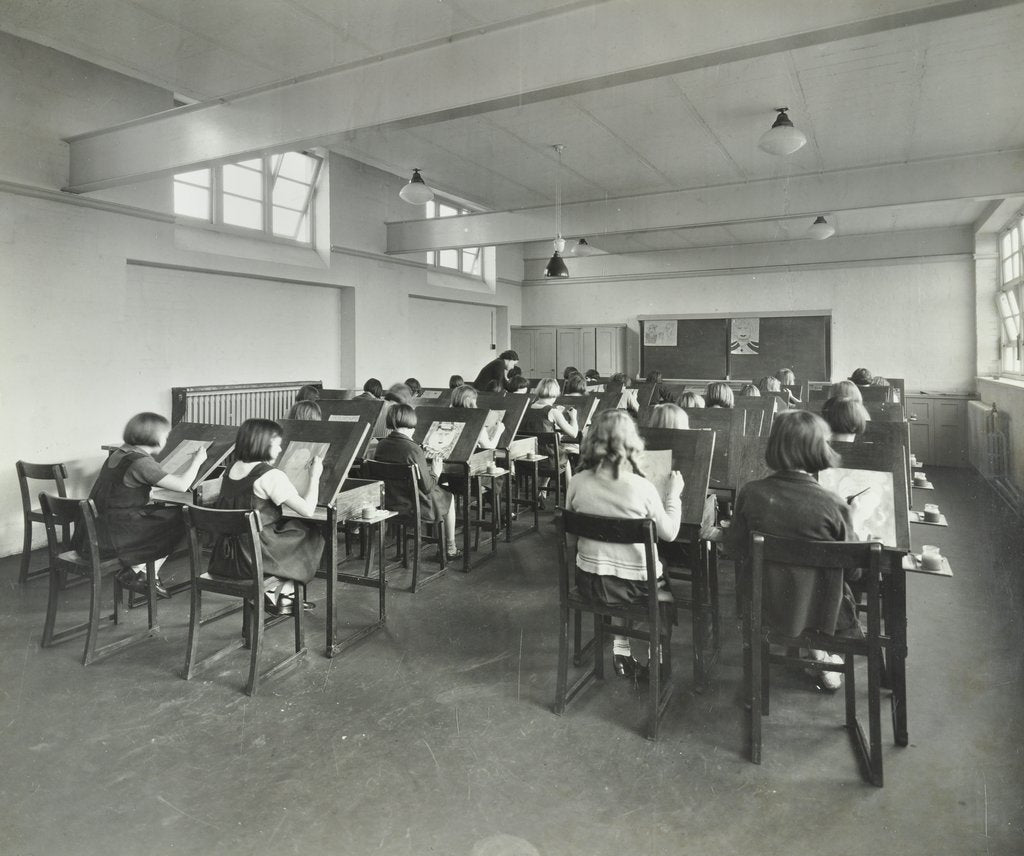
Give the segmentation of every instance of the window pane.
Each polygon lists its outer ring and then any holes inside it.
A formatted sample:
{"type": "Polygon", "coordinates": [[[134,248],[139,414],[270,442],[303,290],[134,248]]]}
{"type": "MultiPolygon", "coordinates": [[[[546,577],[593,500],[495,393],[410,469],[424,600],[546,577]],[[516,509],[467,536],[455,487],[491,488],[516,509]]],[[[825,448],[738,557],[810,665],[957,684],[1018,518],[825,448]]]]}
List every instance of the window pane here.
{"type": "Polygon", "coordinates": [[[438,205],[438,216],[441,217],[455,216],[459,213],[458,209],[440,202],[438,205]]]}
{"type": "Polygon", "coordinates": [[[263,230],[263,206],[261,202],[244,199],[231,195],[225,194],[223,198],[223,220],[225,224],[240,226],[246,228],[263,230]]]}
{"type": "Polygon", "coordinates": [[[1012,258],[1006,258],[1002,263],[1002,283],[1005,284],[1010,282],[1014,279],[1013,272],[1013,262],[1012,258]]]}
{"type": "Polygon", "coordinates": [[[261,171],[256,171],[237,165],[228,164],[223,167],[223,188],[225,193],[244,197],[255,200],[261,200],[263,195],[262,176],[261,171]]]}
{"type": "Polygon", "coordinates": [[[439,266],[458,270],[459,268],[458,250],[450,249],[452,250],[441,250],[439,253],[439,266]]]}
{"type": "Polygon", "coordinates": [[[177,174],[174,178],[176,182],[184,182],[203,187],[210,187],[211,169],[202,169],[185,173],[177,174]]]}
{"type": "Polygon", "coordinates": [[[1009,257],[1011,253],[1011,234],[1013,233],[1007,232],[1000,240],[1000,255],[1001,259],[1005,259],[1009,257]]]}
{"type": "Polygon", "coordinates": [[[286,179],[278,178],[273,187],[273,205],[290,208],[296,211],[301,211],[305,208],[309,192],[309,186],[286,179]]]}
{"type": "Polygon", "coordinates": [[[426,211],[425,218],[433,218],[437,216],[436,209],[436,203],[432,200],[426,203],[426,211]]]}
{"type": "Polygon", "coordinates": [[[278,207],[274,207],[272,211],[273,219],[273,235],[297,240],[308,241],[308,237],[300,237],[300,234],[307,234],[309,230],[305,229],[306,218],[304,213],[278,207]]]}
{"type": "Polygon", "coordinates": [[[178,215],[199,218],[207,221],[211,220],[210,207],[210,194],[209,190],[174,181],[174,213],[178,215]]]}
{"type": "Polygon", "coordinates": [[[480,256],[479,248],[467,248],[462,250],[462,271],[469,274],[479,274],[480,256]]]}
{"type": "Polygon", "coordinates": [[[275,156],[275,162],[274,167],[277,171],[279,176],[297,181],[308,185],[312,183],[318,163],[316,159],[298,152],[289,152],[279,156],[275,156]]]}
{"type": "Polygon", "coordinates": [[[1014,316],[1018,316],[1020,312],[1016,295],[1011,291],[1005,293],[1010,314],[1014,316]]]}
{"type": "Polygon", "coordinates": [[[250,160],[238,162],[237,166],[257,171],[262,171],[263,167],[263,160],[258,158],[250,160]]]}

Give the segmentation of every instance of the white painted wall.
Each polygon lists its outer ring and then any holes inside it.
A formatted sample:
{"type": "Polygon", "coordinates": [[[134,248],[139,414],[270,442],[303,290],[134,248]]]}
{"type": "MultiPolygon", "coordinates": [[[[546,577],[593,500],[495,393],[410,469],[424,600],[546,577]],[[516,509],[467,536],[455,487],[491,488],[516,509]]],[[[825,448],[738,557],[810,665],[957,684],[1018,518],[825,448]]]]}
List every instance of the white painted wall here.
{"type": "Polygon", "coordinates": [[[408,311],[415,321],[411,328],[411,341],[415,351],[429,357],[421,361],[422,367],[416,376],[422,385],[447,388],[451,374],[460,374],[470,383],[484,365],[494,359],[500,351],[491,349],[491,326],[496,310],[483,306],[410,298],[408,311]],[[445,349],[438,348],[438,330],[458,331],[458,335],[448,336],[445,349]]]}
{"type": "Polygon", "coordinates": [[[864,365],[876,373],[907,378],[907,389],[952,392],[973,391],[975,359],[975,308],[973,263],[957,260],[763,273],[573,284],[572,279],[523,288],[523,324],[626,323],[629,329],[629,371],[638,371],[638,315],[773,312],[827,310],[832,312],[833,376],[846,377],[853,368],[864,365]]]}

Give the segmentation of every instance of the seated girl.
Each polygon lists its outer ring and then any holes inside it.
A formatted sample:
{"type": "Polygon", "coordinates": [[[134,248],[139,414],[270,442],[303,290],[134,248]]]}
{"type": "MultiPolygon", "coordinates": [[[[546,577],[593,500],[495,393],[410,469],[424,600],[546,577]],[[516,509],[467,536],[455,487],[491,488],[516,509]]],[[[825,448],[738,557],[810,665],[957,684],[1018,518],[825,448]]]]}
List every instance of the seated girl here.
{"type": "Polygon", "coordinates": [[[795,374],[790,368],[781,368],[776,373],[775,378],[780,381],[781,391],[787,400],[787,404],[791,406],[801,403],[801,401],[788,387],[796,385],[796,379],[795,374]]]}
{"type": "Polygon", "coordinates": [[[509,379],[509,391],[513,394],[529,394],[529,383],[526,378],[521,375],[517,375],[509,379]]]}
{"type": "MultiPolygon", "coordinates": [[[[658,538],[667,541],[675,539],[680,528],[683,479],[678,470],[671,473],[664,502],[654,485],[643,476],[636,462],[644,447],[633,419],[622,410],[607,410],[596,419],[582,447],[580,470],[568,488],[565,508],[574,512],[629,519],[651,518],[656,524],[658,538]]],[[[582,596],[609,605],[646,602],[648,594],[644,546],[639,544],[613,544],[580,537],[577,546],[575,582],[582,596]]],[[[613,665],[620,678],[642,675],[642,666],[632,657],[629,637],[613,636],[613,665]]],[[[659,588],[668,590],[660,560],[655,555],[659,588]]]]}
{"type": "Polygon", "coordinates": [[[386,423],[390,433],[378,442],[373,460],[389,463],[415,464],[419,472],[416,496],[406,495],[389,486],[387,494],[387,507],[402,514],[412,513],[415,501],[419,503],[422,521],[431,523],[439,520],[443,521],[448,557],[453,558],[460,556],[455,537],[455,507],[451,493],[440,486],[438,482],[444,463],[440,458],[428,462],[422,448],[412,440],[417,423],[416,410],[408,404],[396,404],[387,412],[386,423]]]}
{"type": "MultiPolygon", "coordinates": [[[[736,562],[739,585],[745,585],[749,577],[749,534],[756,531],[780,537],[817,541],[848,541],[855,540],[850,507],[842,498],[818,484],[813,474],[841,463],[838,456],[829,445],[829,426],[817,415],[805,410],[786,410],[775,417],[766,450],[766,463],[774,472],[767,478],[747,483],[740,489],[725,540],[736,562]]],[[[847,582],[825,571],[817,574],[775,565],[766,574],[765,609],[772,627],[784,634],[796,636],[808,628],[832,635],[861,636],[854,600],[847,582]]],[[[842,683],[838,672],[814,672],[823,687],[835,691],[842,683]]],[[[814,649],[810,657],[823,662],[842,663],[841,657],[814,649]]],[[[860,574],[853,572],[847,579],[855,579],[860,574]]]]}
{"type": "MultiPolygon", "coordinates": [[[[177,475],[166,472],[152,457],[164,448],[170,429],[169,422],[159,414],[144,412],[131,417],[123,430],[123,444],[111,453],[102,466],[89,496],[95,503],[99,517],[99,548],[104,559],[115,556],[123,563],[117,579],[127,588],[142,593],[147,592],[146,563],[153,560],[158,571],[169,556],[183,540],[185,532],[180,510],[177,506],[149,506],[150,491],[153,486],[180,492],[188,491],[207,455],[205,447],[200,447],[193,453],[185,471],[177,475]]],[[[170,597],[158,579],[155,591],[162,597],[170,597]]],[[[83,530],[76,538],[76,548],[84,534],[83,530]]]]}
{"type": "Polygon", "coordinates": [[[322,412],[320,407],[315,400],[301,400],[293,404],[288,413],[286,419],[297,421],[322,421],[322,412]]]}
{"type": "Polygon", "coordinates": [[[742,397],[761,397],[761,390],[753,383],[745,383],[738,394],[742,397]]]}
{"type": "Polygon", "coordinates": [[[563,395],[568,396],[582,396],[586,395],[586,382],[582,375],[576,373],[565,380],[563,391],[563,395]]]}
{"type": "Polygon", "coordinates": [[[454,389],[464,384],[463,376],[456,374],[450,375],[449,384],[449,389],[454,389]]]}
{"type": "Polygon", "coordinates": [[[317,402],[320,398],[320,389],[314,385],[304,385],[299,390],[296,396],[295,402],[310,401],[317,402]]]}
{"type": "MultiPolygon", "coordinates": [[[[284,472],[272,466],[281,453],[283,433],[279,423],[263,419],[248,419],[239,427],[232,464],[224,474],[217,508],[257,510],[264,525],[259,535],[263,561],[266,610],[274,615],[288,615],[294,611],[295,582],[306,584],[312,580],[320,563],[324,547],[324,539],[318,526],[309,521],[283,517],[284,508],[304,517],[312,517],[315,512],[323,462],[317,455],[310,459],[304,484],[294,485],[284,472]]],[[[215,544],[209,568],[210,575],[232,578],[248,578],[246,570],[228,557],[215,544]]],[[[304,602],[303,607],[312,608],[313,604],[304,602]]]]}
{"type": "Polygon", "coordinates": [[[872,373],[867,369],[862,367],[854,370],[850,377],[850,380],[857,385],[863,387],[870,386],[873,378],[872,373]]]}
{"type": "Polygon", "coordinates": [[[683,409],[672,403],[662,403],[654,406],[650,421],[650,428],[664,428],[680,430],[688,430],[690,426],[688,415],[683,409]]]}
{"type": "MultiPolygon", "coordinates": [[[[472,386],[465,384],[453,390],[449,407],[454,408],[477,409],[478,392],[472,386]]],[[[504,431],[504,424],[499,420],[489,428],[485,425],[481,430],[477,442],[477,447],[481,449],[495,449],[504,431]]]]}
{"type": "Polygon", "coordinates": [[[418,380],[414,377],[406,378],[405,384],[410,390],[412,397],[417,397],[421,395],[422,391],[422,386],[418,380]]]}
{"type": "Polygon", "coordinates": [[[381,381],[376,378],[370,378],[363,384],[363,392],[355,397],[361,399],[380,399],[383,395],[383,387],[381,381]]]}
{"type": "Polygon", "coordinates": [[[719,381],[714,381],[707,384],[704,395],[707,408],[724,408],[729,409],[734,407],[734,394],[732,389],[727,383],[719,381]]]}
{"type": "Polygon", "coordinates": [[[831,385],[829,389],[829,398],[851,398],[860,403],[863,403],[863,396],[861,390],[856,384],[849,380],[843,380],[831,385]]]}
{"type": "MultiPolygon", "coordinates": [[[[521,425],[522,431],[541,433],[557,433],[567,440],[575,440],[579,434],[578,414],[575,408],[571,406],[554,405],[559,393],[558,382],[552,378],[545,378],[539,382],[535,391],[536,399],[525,411],[521,425]]],[[[556,470],[565,469],[567,484],[571,478],[571,472],[565,448],[559,448],[559,459],[555,459],[555,448],[552,443],[538,442],[537,454],[548,456],[549,467],[556,470]]],[[[551,479],[547,477],[539,486],[542,504],[551,479]]]]}
{"type": "Polygon", "coordinates": [[[629,376],[624,373],[620,372],[612,375],[611,382],[621,384],[622,388],[622,394],[618,408],[627,410],[635,416],[639,413],[639,403],[636,389],[631,388],[631,382],[629,376]]]}
{"type": "Polygon", "coordinates": [[[863,434],[869,420],[868,413],[862,404],[853,398],[829,398],[823,406],[822,415],[831,430],[833,440],[848,442],[852,442],[858,434],[863,434]]]}
{"type": "Polygon", "coordinates": [[[684,409],[704,409],[706,406],[705,399],[698,393],[691,391],[684,391],[676,395],[674,403],[684,409]]]}

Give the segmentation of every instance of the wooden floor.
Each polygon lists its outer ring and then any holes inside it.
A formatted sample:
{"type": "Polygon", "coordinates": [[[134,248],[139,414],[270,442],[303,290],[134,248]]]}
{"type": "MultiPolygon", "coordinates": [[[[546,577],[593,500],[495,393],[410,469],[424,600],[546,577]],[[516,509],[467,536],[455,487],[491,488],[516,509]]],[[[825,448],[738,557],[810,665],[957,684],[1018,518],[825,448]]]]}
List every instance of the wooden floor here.
{"type": "MultiPolygon", "coordinates": [[[[724,656],[705,695],[690,692],[688,618],[683,614],[672,644],[682,686],[671,703],[657,744],[641,738],[642,701],[628,681],[612,678],[583,695],[561,718],[551,714],[556,656],[555,527],[501,548],[499,558],[467,576],[455,571],[414,596],[397,590],[390,595],[388,629],[329,662],[322,655],[323,602],[309,620],[310,657],[296,670],[264,686],[256,699],[243,697],[244,653],[190,682],[182,681],[188,603],[183,594],[163,603],[158,637],[83,669],[80,642],[40,650],[46,582],[16,583],[17,557],[0,560],[3,630],[0,643],[0,852],[12,856],[48,854],[465,854],[475,856],[638,854],[1024,854],[1024,539],[1020,526],[974,473],[930,467],[950,529],[913,527],[914,544],[939,543],[954,568],[954,579],[912,577],[909,583],[910,747],[895,747],[885,717],[885,789],[863,784],[844,729],[842,697],[822,694],[804,674],[782,675],[765,728],[764,764],[747,762],[739,692],[740,662],[729,565],[723,566],[724,656]]],[[[353,589],[346,604],[347,621],[372,620],[375,592],[353,589]]],[[[86,592],[80,588],[65,593],[67,615],[82,615],[86,592]]],[[[209,644],[238,632],[235,625],[208,634],[209,644]]],[[[134,610],[128,623],[141,624],[146,610],[134,610]]],[[[283,627],[274,646],[288,644],[283,627]]]]}

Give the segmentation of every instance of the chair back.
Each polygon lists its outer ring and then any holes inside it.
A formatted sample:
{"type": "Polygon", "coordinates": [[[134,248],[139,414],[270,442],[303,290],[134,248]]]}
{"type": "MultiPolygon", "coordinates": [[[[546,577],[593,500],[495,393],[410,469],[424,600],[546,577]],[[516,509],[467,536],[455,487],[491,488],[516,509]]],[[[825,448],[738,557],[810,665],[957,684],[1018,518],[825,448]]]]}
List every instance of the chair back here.
{"type": "Polygon", "coordinates": [[[57,497],[63,498],[67,496],[65,484],[65,480],[68,476],[66,467],[63,463],[51,464],[35,464],[18,460],[16,464],[16,468],[22,500],[23,508],[26,512],[32,511],[31,498],[28,483],[28,479],[54,482],[57,497]]]}
{"type": "Polygon", "coordinates": [[[385,507],[389,510],[394,510],[409,518],[414,517],[418,525],[420,521],[421,513],[417,489],[422,477],[416,464],[392,463],[373,460],[364,460],[361,472],[362,477],[383,482],[385,486],[385,507]],[[408,499],[412,509],[405,509],[393,507],[399,499],[408,499]]]}
{"type": "Polygon", "coordinates": [[[216,549],[221,545],[227,543],[248,558],[244,565],[250,572],[250,580],[262,590],[263,560],[259,534],[263,527],[259,514],[254,510],[208,509],[195,506],[183,506],[183,516],[187,531],[191,574],[193,582],[204,573],[203,569],[200,534],[208,536],[216,549]]]}
{"type": "Polygon", "coordinates": [[[752,623],[755,631],[755,637],[761,635],[761,631],[765,568],[768,563],[783,565],[809,573],[830,572],[841,574],[849,570],[862,569],[867,595],[869,634],[876,636],[880,633],[879,591],[882,548],[881,542],[851,542],[813,541],[783,538],[752,531],[750,549],[751,588],[749,602],[752,623]]]}
{"type": "Polygon", "coordinates": [[[648,598],[648,610],[653,622],[658,610],[657,564],[656,545],[657,535],[654,521],[646,518],[627,519],[593,515],[565,510],[557,519],[558,534],[560,596],[564,605],[569,602],[575,565],[574,554],[569,548],[567,536],[572,535],[606,543],[627,544],[642,544],[644,548],[647,574],[648,598]]]}
{"type": "Polygon", "coordinates": [[[98,514],[93,500],[62,497],[47,493],[42,491],[39,495],[40,506],[47,537],[48,550],[51,567],[61,553],[77,549],[82,559],[90,561],[94,568],[99,568],[101,563],[98,533],[98,514]],[[57,527],[61,527],[63,533],[58,536],[57,527]]]}

